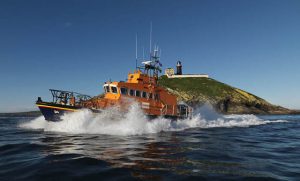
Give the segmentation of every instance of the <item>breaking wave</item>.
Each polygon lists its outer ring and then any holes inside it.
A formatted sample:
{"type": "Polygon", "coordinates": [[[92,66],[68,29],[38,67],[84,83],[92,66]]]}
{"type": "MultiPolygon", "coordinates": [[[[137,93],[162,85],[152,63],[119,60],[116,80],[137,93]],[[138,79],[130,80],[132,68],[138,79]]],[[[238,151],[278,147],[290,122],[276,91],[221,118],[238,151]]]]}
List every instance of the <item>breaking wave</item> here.
{"type": "Polygon", "coordinates": [[[246,127],[266,124],[274,122],[288,122],[284,120],[280,120],[270,121],[261,119],[254,115],[230,115],[224,116],[216,113],[208,106],[201,107],[192,119],[187,119],[174,121],[164,118],[158,118],[150,120],[145,116],[137,104],[133,104],[127,113],[122,113],[115,108],[106,110],[99,114],[92,113],[90,110],[84,109],[77,112],[65,114],[60,122],[49,122],[45,120],[43,116],[37,118],[28,122],[23,123],[19,125],[21,128],[32,129],[40,129],[49,132],[60,132],[76,134],[96,134],[119,135],[137,135],[155,133],[166,131],[179,131],[191,128],[205,128],[228,127],[226,128],[235,127],[246,127]]]}

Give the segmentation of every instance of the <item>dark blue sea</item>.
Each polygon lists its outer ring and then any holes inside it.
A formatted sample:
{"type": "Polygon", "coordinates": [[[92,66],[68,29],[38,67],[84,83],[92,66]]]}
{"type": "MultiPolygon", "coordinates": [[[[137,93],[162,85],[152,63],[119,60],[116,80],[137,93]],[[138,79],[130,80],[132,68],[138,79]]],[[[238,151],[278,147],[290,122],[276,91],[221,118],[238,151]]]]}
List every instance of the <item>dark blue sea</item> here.
{"type": "Polygon", "coordinates": [[[111,180],[245,180],[300,180],[300,115],[274,116],[234,115],[225,116],[217,115],[200,115],[193,119],[174,122],[165,119],[147,120],[135,111],[119,117],[111,113],[95,116],[87,110],[73,115],[66,115],[62,122],[54,123],[49,123],[41,117],[36,118],[20,117],[0,117],[0,180],[111,180]]]}

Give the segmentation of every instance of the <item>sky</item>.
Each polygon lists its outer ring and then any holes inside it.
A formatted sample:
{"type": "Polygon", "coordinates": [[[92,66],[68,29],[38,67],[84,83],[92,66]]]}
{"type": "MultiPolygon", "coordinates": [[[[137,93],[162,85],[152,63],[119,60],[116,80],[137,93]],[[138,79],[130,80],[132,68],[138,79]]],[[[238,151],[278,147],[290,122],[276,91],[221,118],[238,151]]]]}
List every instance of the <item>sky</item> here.
{"type": "Polygon", "coordinates": [[[161,60],[163,68],[174,67],[177,61],[181,60],[183,67],[183,73],[207,73],[212,78],[257,95],[274,104],[300,110],[300,0],[294,0],[121,0],[9,0],[0,0],[0,112],[10,112],[36,110],[35,101],[39,95],[45,100],[50,100],[49,88],[75,91],[94,96],[103,92],[102,85],[106,80],[125,80],[129,72],[135,69],[135,36],[138,35],[138,56],[141,61],[144,48],[146,58],[149,54],[149,39],[150,25],[152,21],[152,44],[158,45],[161,49],[161,60]]]}

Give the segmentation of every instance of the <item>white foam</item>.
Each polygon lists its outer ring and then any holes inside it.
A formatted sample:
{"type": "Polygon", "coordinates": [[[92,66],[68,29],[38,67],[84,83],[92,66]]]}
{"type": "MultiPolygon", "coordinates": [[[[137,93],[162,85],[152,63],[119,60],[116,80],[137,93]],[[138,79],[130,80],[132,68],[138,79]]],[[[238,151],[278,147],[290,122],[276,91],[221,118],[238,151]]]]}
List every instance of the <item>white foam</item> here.
{"type": "MultiPolygon", "coordinates": [[[[21,128],[32,129],[41,129],[45,131],[70,133],[75,134],[97,134],[120,135],[137,135],[162,132],[163,131],[179,131],[191,128],[204,128],[227,127],[227,128],[234,127],[246,127],[276,122],[287,122],[284,120],[277,120],[275,121],[263,120],[254,115],[229,115],[225,116],[214,114],[213,118],[206,118],[207,111],[198,113],[191,119],[173,121],[163,118],[157,118],[149,121],[137,104],[133,104],[127,113],[122,113],[116,108],[109,109],[99,114],[94,114],[89,110],[85,109],[77,112],[66,114],[62,117],[62,121],[58,122],[49,122],[44,119],[43,116],[37,118],[29,122],[24,123],[20,125],[21,128]]],[[[212,111],[209,112],[210,116],[212,111]]]]}

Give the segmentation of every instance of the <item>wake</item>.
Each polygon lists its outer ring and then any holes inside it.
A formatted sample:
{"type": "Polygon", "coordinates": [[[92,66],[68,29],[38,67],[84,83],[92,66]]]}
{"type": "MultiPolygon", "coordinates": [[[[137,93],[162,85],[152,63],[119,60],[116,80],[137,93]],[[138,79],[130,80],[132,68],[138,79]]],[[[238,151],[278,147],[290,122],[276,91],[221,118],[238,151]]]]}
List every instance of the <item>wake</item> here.
{"type": "Polygon", "coordinates": [[[66,114],[62,117],[62,121],[58,122],[49,122],[45,120],[43,116],[41,116],[31,121],[20,124],[19,127],[27,129],[37,129],[49,132],[59,132],[75,134],[95,134],[118,135],[138,135],[156,133],[164,131],[180,131],[192,128],[209,128],[224,127],[228,128],[235,127],[246,127],[260,125],[277,122],[288,122],[284,120],[269,121],[261,119],[254,115],[233,115],[223,116],[216,113],[210,108],[206,106],[202,107],[192,119],[188,119],[173,121],[163,118],[157,118],[149,121],[137,104],[133,104],[127,113],[122,113],[115,108],[106,110],[99,114],[92,113],[90,110],[85,109],[77,112],[66,114]]]}

